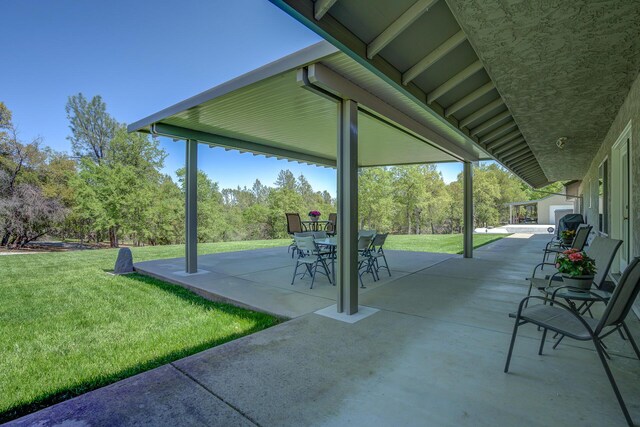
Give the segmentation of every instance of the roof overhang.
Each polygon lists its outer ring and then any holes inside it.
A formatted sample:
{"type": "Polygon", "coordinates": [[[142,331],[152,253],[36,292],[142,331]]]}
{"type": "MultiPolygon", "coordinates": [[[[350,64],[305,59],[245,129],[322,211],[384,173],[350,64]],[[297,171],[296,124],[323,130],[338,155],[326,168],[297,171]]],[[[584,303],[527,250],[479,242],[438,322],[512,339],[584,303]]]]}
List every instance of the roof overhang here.
{"type": "Polygon", "coordinates": [[[336,46],[356,63],[387,84],[388,89],[402,94],[439,121],[439,125],[458,135],[477,149],[489,155],[534,187],[546,185],[548,180],[531,151],[527,140],[476,53],[445,2],[434,0],[315,0],[270,0],[276,5],[336,46]],[[520,155],[530,155],[526,164],[519,163],[522,158],[513,159],[516,152],[520,155]]]}
{"type": "Polygon", "coordinates": [[[443,118],[491,154],[494,158],[534,187],[540,187],[552,181],[582,179],[591,165],[640,70],[640,2],[627,0],[526,2],[514,0],[269,0],[274,4],[329,41],[356,61],[443,118]],[[556,146],[562,137],[566,144],[556,146]]]}
{"type": "Polygon", "coordinates": [[[382,79],[328,43],[322,42],[316,44],[165,109],[130,125],[127,130],[144,132],[179,139],[193,139],[210,145],[330,167],[335,166],[337,145],[339,101],[345,97],[358,102],[359,151],[358,158],[360,167],[460,161],[476,161],[490,158],[485,151],[478,147],[466,136],[409,96],[392,88],[382,79]]]}

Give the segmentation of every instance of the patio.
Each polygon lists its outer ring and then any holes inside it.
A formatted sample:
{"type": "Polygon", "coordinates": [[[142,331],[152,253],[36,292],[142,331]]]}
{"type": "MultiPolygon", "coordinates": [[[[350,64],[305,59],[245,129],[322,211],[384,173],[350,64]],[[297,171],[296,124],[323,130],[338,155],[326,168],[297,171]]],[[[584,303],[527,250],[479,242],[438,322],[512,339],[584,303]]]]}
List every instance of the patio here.
{"type": "MultiPolygon", "coordinates": [[[[540,333],[533,327],[524,327],[517,340],[510,375],[502,372],[513,321],[507,317],[527,291],[524,279],[539,258],[547,236],[514,235],[478,249],[474,259],[435,254],[395,253],[390,261],[393,277],[361,290],[360,304],[380,310],[353,325],[313,313],[316,308],[333,304],[335,288],[322,281],[311,291],[304,280],[291,287],[289,261],[283,249],[243,253],[248,259],[237,263],[238,253],[203,257],[200,268],[210,268],[212,280],[205,280],[206,274],[189,277],[190,285],[245,303],[294,314],[298,317],[270,329],[203,352],[84,395],[15,421],[9,425],[52,425],[66,421],[78,425],[186,425],[470,425],[586,425],[622,425],[626,424],[599,361],[590,346],[567,340],[555,350],[548,346],[543,356],[537,356],[540,333]],[[279,274],[288,280],[277,284],[279,274]]],[[[640,363],[633,356],[631,347],[616,334],[605,339],[612,355],[611,367],[633,419],[640,420],[640,363]]],[[[164,265],[155,264],[156,271],[180,270],[180,260],[164,261],[164,265]]],[[[627,320],[636,339],[640,338],[640,323],[632,314],[627,320]]]]}

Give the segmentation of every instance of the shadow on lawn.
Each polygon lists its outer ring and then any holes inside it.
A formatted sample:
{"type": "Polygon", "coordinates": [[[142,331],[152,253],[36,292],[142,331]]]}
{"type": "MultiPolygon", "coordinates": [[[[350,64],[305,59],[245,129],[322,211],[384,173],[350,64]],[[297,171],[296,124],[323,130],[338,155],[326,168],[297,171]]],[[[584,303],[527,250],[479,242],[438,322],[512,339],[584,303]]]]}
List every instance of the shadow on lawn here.
{"type": "Polygon", "coordinates": [[[253,326],[241,332],[233,333],[213,339],[185,348],[169,352],[157,357],[125,368],[117,372],[95,378],[89,381],[76,383],[63,388],[44,393],[36,397],[29,403],[21,404],[0,413],[0,423],[4,423],[37,411],[96,389],[197,353],[273,326],[284,320],[265,314],[251,311],[225,303],[211,301],[197,295],[182,287],[164,282],[157,279],[133,273],[121,277],[152,286],[206,310],[216,310],[232,316],[253,320],[253,326]]]}

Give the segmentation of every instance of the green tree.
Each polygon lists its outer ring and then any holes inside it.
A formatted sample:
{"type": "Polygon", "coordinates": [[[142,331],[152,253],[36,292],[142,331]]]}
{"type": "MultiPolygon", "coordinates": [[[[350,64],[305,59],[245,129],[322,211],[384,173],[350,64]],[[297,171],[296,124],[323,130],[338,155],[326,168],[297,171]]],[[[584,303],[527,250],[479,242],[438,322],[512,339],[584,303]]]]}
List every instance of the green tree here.
{"type": "Polygon", "coordinates": [[[79,156],[86,156],[92,159],[95,163],[100,163],[105,156],[117,129],[117,122],[106,112],[106,105],[100,96],[94,96],[89,102],[81,92],[68,98],[66,109],[67,116],[72,134],[68,138],[71,142],[74,155],[79,156]]]}

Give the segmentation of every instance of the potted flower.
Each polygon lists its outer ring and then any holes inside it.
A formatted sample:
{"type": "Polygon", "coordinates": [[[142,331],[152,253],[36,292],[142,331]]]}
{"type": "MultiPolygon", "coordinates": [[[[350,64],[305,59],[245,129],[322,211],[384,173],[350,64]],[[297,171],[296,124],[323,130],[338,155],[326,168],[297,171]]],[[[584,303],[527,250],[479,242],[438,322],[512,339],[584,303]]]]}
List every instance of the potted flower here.
{"type": "Polygon", "coordinates": [[[313,210],[309,212],[309,217],[311,221],[317,222],[321,214],[320,212],[316,210],[313,210]]]}
{"type": "Polygon", "coordinates": [[[556,263],[557,271],[562,274],[563,282],[568,286],[574,287],[587,290],[591,287],[596,270],[595,261],[584,252],[579,251],[575,249],[569,249],[559,254],[556,263]]]}
{"type": "Polygon", "coordinates": [[[565,230],[561,231],[560,236],[564,244],[571,244],[573,241],[575,237],[576,231],[574,230],[565,230]]]}

